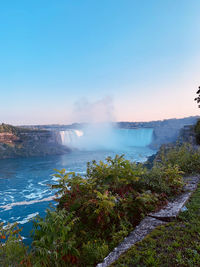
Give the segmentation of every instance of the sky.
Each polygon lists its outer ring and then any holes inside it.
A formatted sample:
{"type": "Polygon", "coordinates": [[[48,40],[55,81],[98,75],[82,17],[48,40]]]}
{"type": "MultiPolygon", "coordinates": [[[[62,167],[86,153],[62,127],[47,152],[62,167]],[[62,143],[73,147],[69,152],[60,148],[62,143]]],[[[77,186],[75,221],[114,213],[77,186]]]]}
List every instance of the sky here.
{"type": "Polygon", "coordinates": [[[200,110],[194,100],[200,81],[200,0],[194,0],[78,0],[8,0],[0,2],[0,122],[8,123],[16,125],[29,124],[65,124],[76,122],[105,120],[126,121],[147,121],[200,115],[200,110]]]}

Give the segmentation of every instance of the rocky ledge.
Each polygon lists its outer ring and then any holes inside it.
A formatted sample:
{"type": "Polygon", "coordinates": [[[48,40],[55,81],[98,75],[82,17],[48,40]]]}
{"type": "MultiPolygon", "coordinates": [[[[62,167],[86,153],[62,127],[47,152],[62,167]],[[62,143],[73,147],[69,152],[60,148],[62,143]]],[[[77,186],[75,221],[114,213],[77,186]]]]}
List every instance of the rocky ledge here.
{"type": "Polygon", "coordinates": [[[188,200],[194,190],[196,189],[200,179],[200,176],[192,177],[185,178],[186,185],[185,188],[184,193],[171,202],[168,203],[167,206],[162,209],[158,212],[150,213],[147,217],[143,219],[140,223],[135,229],[135,230],[131,232],[129,236],[125,238],[123,242],[117,247],[105,258],[103,262],[98,264],[97,267],[106,267],[116,261],[119,257],[136,243],[142,240],[159,225],[165,224],[173,219],[177,216],[188,200]]]}

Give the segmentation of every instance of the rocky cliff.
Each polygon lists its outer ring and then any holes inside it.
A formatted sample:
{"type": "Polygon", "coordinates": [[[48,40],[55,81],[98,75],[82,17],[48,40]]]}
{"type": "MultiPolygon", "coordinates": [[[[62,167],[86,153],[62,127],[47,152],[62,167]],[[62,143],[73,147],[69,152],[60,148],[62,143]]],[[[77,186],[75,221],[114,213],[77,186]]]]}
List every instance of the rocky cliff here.
{"type": "MultiPolygon", "coordinates": [[[[199,117],[200,116],[190,116],[192,117],[188,117],[179,119],[171,119],[155,121],[145,122],[121,122],[113,123],[113,127],[128,129],[143,128],[153,128],[153,139],[151,144],[150,147],[157,149],[161,146],[161,145],[170,143],[176,141],[179,136],[180,132],[181,129],[185,126],[194,125],[199,117]]],[[[42,125],[22,126],[33,130],[34,129],[39,131],[44,130],[56,133],[57,132],[72,129],[80,129],[84,128],[87,124],[79,123],[73,123],[75,124],[67,125],[42,125]]],[[[200,141],[200,136],[199,139],[200,141]]]]}
{"type": "Polygon", "coordinates": [[[189,127],[189,125],[194,125],[197,121],[199,117],[200,116],[191,116],[193,117],[189,117],[180,119],[171,119],[159,121],[141,122],[120,122],[116,125],[121,128],[127,128],[131,129],[136,128],[153,128],[154,130],[154,134],[151,146],[153,148],[159,148],[161,145],[169,143],[176,141],[180,134],[180,132],[183,127],[189,127]]]}
{"type": "Polygon", "coordinates": [[[41,156],[50,155],[61,154],[69,152],[69,149],[61,144],[60,136],[57,132],[53,132],[45,130],[35,130],[18,127],[15,127],[10,125],[2,124],[0,127],[0,159],[5,158],[25,157],[34,156],[41,156]]]}

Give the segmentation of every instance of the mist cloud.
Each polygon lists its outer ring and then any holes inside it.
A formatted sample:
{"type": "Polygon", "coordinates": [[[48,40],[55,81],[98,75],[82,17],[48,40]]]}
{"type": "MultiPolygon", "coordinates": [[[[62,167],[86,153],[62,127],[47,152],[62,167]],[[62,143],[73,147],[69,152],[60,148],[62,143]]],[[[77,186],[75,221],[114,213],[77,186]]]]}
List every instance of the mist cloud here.
{"type": "Polygon", "coordinates": [[[114,111],[114,107],[113,100],[110,96],[106,96],[96,101],[90,102],[87,98],[83,98],[77,101],[74,105],[74,111],[73,113],[74,121],[78,122],[95,123],[109,123],[114,121],[115,120],[114,111]]]}

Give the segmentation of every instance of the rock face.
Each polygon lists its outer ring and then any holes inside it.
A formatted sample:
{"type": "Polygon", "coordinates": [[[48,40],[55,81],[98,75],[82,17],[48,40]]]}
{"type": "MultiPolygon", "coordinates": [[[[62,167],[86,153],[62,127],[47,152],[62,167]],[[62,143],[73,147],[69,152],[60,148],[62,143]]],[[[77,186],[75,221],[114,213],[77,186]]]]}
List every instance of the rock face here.
{"type": "MultiPolygon", "coordinates": [[[[58,133],[62,130],[73,129],[79,129],[83,128],[85,124],[59,125],[41,125],[31,126],[15,127],[10,125],[2,124],[0,127],[0,158],[26,157],[31,156],[38,156],[58,154],[62,154],[70,151],[69,148],[62,145],[60,133],[58,133]]],[[[182,133],[182,137],[183,141],[189,141],[191,144],[191,140],[195,138],[193,134],[189,125],[194,125],[199,117],[195,116],[181,119],[172,119],[160,121],[142,122],[120,122],[112,124],[115,127],[128,129],[143,128],[153,128],[153,138],[152,142],[150,146],[152,148],[158,149],[161,145],[170,143],[176,141],[179,136],[181,128],[185,127],[182,133]]]]}
{"type": "Polygon", "coordinates": [[[19,140],[19,137],[18,137],[12,133],[6,132],[4,133],[0,133],[0,143],[11,144],[16,141],[19,140]]]}
{"type": "Polygon", "coordinates": [[[28,129],[2,124],[0,127],[0,159],[7,158],[23,157],[36,156],[43,156],[48,155],[63,154],[71,151],[66,147],[61,144],[61,140],[60,136],[57,132],[53,132],[45,130],[36,130],[28,129]]]}
{"type": "Polygon", "coordinates": [[[154,130],[154,134],[152,142],[150,146],[151,147],[157,149],[161,146],[161,145],[170,143],[176,141],[180,134],[181,129],[185,126],[185,130],[190,125],[194,125],[197,121],[199,117],[197,116],[192,116],[194,117],[190,117],[179,119],[171,119],[160,121],[140,122],[120,122],[116,125],[120,128],[126,128],[130,129],[139,128],[153,128],[154,130]]]}
{"type": "Polygon", "coordinates": [[[185,126],[181,129],[180,133],[179,138],[178,138],[181,143],[186,142],[192,144],[193,146],[197,145],[197,140],[195,130],[195,126],[191,125],[193,126],[189,125],[191,126],[185,126]]]}
{"type": "MultiPolygon", "coordinates": [[[[188,117],[180,119],[169,119],[160,121],[140,122],[121,122],[113,123],[113,127],[124,129],[148,128],[153,128],[153,139],[151,144],[150,147],[154,149],[158,149],[161,145],[170,143],[176,141],[180,133],[180,131],[184,126],[193,125],[197,122],[199,116],[191,116],[193,117],[188,117]]],[[[72,129],[81,129],[88,125],[84,123],[75,123],[71,125],[41,125],[23,126],[30,128],[39,130],[44,129],[50,131],[55,131],[55,132],[72,129]]]]}

